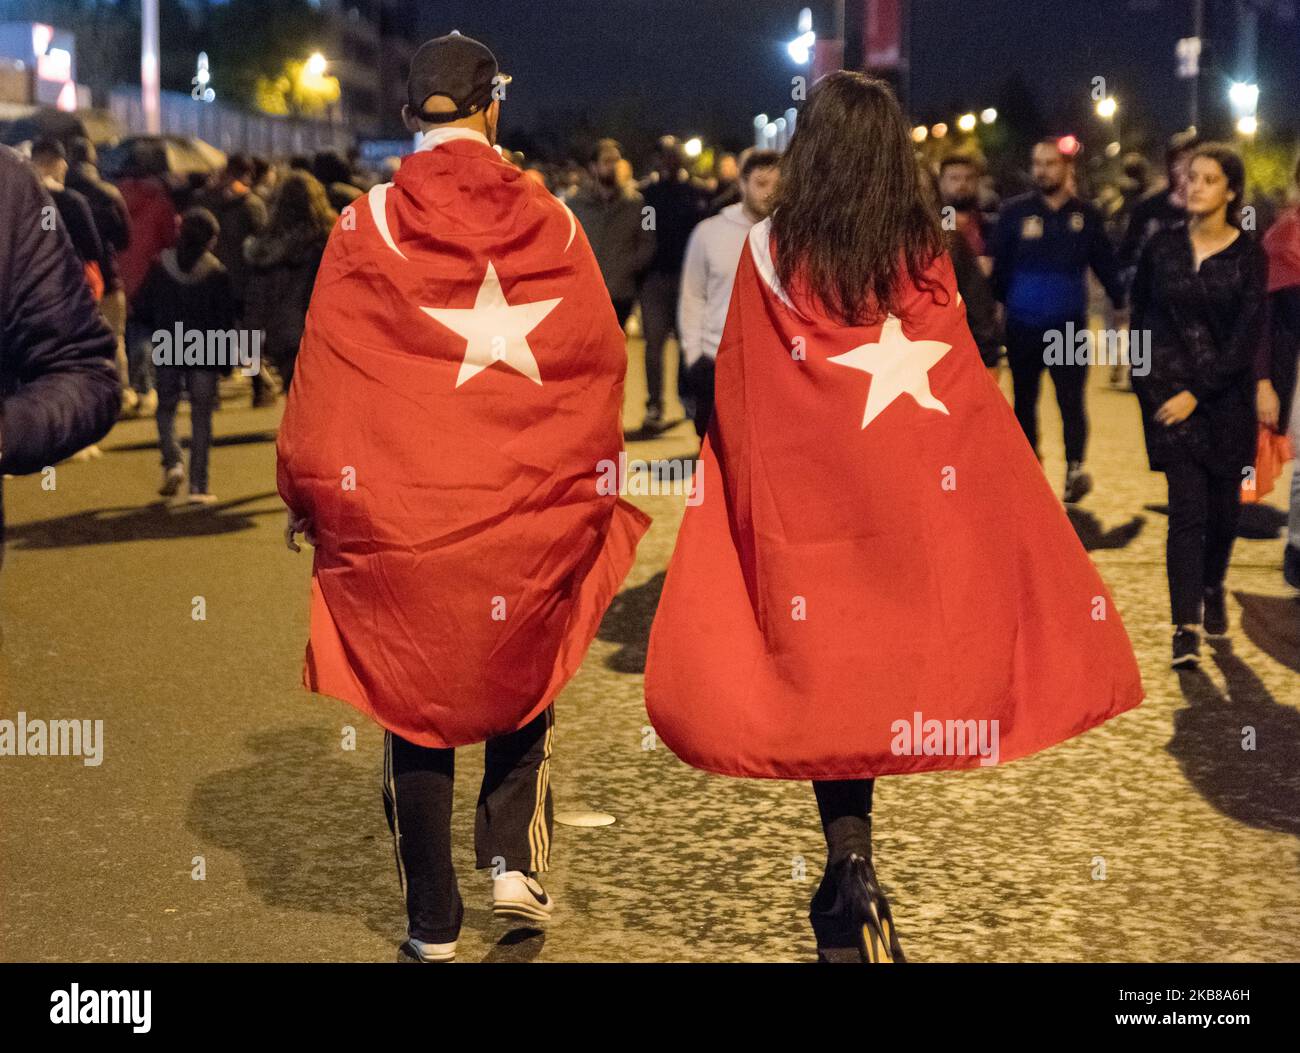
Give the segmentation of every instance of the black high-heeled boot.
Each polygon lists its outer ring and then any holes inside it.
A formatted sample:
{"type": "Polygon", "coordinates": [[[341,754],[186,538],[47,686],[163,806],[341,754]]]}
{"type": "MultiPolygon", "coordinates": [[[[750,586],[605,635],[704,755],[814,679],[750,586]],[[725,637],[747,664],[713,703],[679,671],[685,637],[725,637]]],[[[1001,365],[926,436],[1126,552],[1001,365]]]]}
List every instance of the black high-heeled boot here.
{"type": "Polygon", "coordinates": [[[844,878],[852,913],[861,961],[865,963],[905,963],[906,959],[899,943],[890,907],[878,883],[870,859],[856,854],[848,856],[844,878]]]}
{"type": "Polygon", "coordinates": [[[880,888],[869,857],[852,853],[845,858],[828,867],[810,906],[809,918],[817,941],[819,960],[824,962],[905,963],[906,959],[900,947],[889,904],[880,888]]]}

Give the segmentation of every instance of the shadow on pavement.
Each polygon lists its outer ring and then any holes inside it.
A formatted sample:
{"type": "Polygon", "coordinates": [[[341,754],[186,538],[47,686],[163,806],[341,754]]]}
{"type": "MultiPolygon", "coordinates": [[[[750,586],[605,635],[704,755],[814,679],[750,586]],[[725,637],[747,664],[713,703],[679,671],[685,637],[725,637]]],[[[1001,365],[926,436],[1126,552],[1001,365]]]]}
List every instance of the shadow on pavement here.
{"type": "MultiPolygon", "coordinates": [[[[277,435],[276,430],[261,430],[216,436],[212,440],[212,447],[249,445],[275,442],[277,435]]],[[[108,445],[101,444],[101,449],[106,453],[152,451],[158,450],[158,441],[154,440],[108,445]]],[[[179,438],[179,444],[184,448],[188,449],[190,445],[190,437],[179,438]]]]}
{"type": "Polygon", "coordinates": [[[1136,514],[1126,523],[1108,529],[1103,529],[1100,520],[1093,514],[1074,506],[1065,506],[1067,515],[1084,548],[1088,551],[1125,548],[1141,533],[1147,518],[1136,514]]]}
{"type": "Polygon", "coordinates": [[[1300,673],[1300,596],[1281,596],[1254,594],[1236,591],[1233,595],[1241,606],[1241,627],[1255,646],[1283,665],[1300,673]]]}
{"type": "Polygon", "coordinates": [[[510,931],[500,938],[480,961],[487,962],[527,962],[535,960],[541,952],[545,943],[545,932],[539,929],[526,927],[510,931]]]}
{"type": "Polygon", "coordinates": [[[23,550],[51,549],[137,540],[159,540],[218,535],[251,529],[256,525],[255,516],[284,514],[281,508],[247,511],[241,507],[268,498],[278,498],[277,491],[268,491],[206,506],[193,506],[182,503],[170,505],[160,499],[146,506],[132,505],[85,511],[59,517],[13,525],[6,531],[10,549],[23,550]]]}
{"type": "MultiPolygon", "coordinates": [[[[210,775],[196,785],[187,814],[187,825],[206,842],[238,855],[250,890],[270,907],[357,917],[373,931],[393,941],[395,947],[406,929],[392,843],[383,819],[379,773],[346,761],[337,736],[323,728],[308,726],[252,734],[246,742],[257,758],[246,766],[210,775]]],[[[307,948],[285,948],[289,960],[300,960],[307,948]]]]}
{"type": "Polygon", "coordinates": [[[1227,680],[1227,698],[1203,669],[1179,670],[1179,684],[1188,705],[1174,714],[1174,735],[1165,748],[1175,758],[1189,783],[1210,805],[1228,817],[1252,827],[1300,836],[1300,768],[1294,761],[1300,754],[1300,712],[1277,702],[1249,666],[1233,653],[1230,641],[1211,641],[1213,660],[1227,680]],[[1243,748],[1243,742],[1253,728],[1254,748],[1243,748]]]}
{"type": "MultiPolygon", "coordinates": [[[[1287,522],[1287,513],[1267,504],[1244,504],[1241,508],[1241,514],[1236,537],[1252,540],[1269,540],[1281,537],[1287,522]]],[[[1148,504],[1143,507],[1147,510],[1168,517],[1168,504],[1148,504]]]]}
{"type": "Polygon", "coordinates": [[[605,659],[605,665],[616,672],[634,674],[644,673],[649,633],[665,579],[665,572],[660,572],[641,585],[626,589],[617,595],[607,611],[596,636],[599,640],[621,644],[620,648],[605,659]]]}

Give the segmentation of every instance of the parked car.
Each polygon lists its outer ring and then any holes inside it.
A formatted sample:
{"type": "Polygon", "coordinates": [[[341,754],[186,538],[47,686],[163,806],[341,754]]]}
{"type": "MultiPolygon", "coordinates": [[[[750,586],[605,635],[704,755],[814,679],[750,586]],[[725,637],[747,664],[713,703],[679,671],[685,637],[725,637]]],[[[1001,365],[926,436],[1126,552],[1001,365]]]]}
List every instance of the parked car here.
{"type": "Polygon", "coordinates": [[[53,137],[65,143],[76,136],[86,137],[97,144],[116,143],[120,138],[121,128],[110,111],[99,109],[86,109],[68,113],[52,107],[8,104],[0,107],[0,143],[16,147],[43,137],[53,137]]]}
{"type": "Polygon", "coordinates": [[[100,155],[101,171],[106,178],[114,179],[131,159],[144,166],[150,174],[173,177],[190,183],[192,176],[198,175],[204,180],[225,167],[226,154],[201,139],[177,136],[130,135],[124,138],[115,145],[102,151],[100,155]]]}

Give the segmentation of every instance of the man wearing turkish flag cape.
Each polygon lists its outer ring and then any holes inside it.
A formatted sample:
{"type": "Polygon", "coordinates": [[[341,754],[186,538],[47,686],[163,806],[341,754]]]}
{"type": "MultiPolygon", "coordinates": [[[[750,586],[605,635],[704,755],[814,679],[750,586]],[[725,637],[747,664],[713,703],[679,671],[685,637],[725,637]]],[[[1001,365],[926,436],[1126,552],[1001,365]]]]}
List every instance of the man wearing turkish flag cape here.
{"type": "Polygon", "coordinates": [[[703,450],[703,500],[687,508],[652,629],[646,668],[646,708],[660,738],[680,759],[726,776],[814,780],[831,861],[811,914],[820,948],[857,945],[864,961],[899,960],[900,951],[870,863],[871,781],[875,776],[973,767],[1013,760],[1073,737],[1137,705],[1143,696],[1136,662],[1117,608],[1053,494],[1005,399],[981,362],[929,202],[920,192],[906,124],[887,85],[844,71],[817,82],[785,158],[773,216],[754,227],[741,258],[717,360],[715,412],[703,450]],[[847,324],[835,279],[867,260],[886,267],[904,256],[921,260],[914,277],[905,268],[876,290],[869,272],[851,292],[888,307],[866,322],[847,324]],[[783,219],[801,259],[831,263],[826,284],[800,262],[793,282],[781,278],[783,219]]]}
{"type": "Polygon", "coordinates": [[[456,33],[424,44],[413,58],[406,119],[425,136],[390,184],[378,186],[344,212],[321,263],[279,437],[279,487],[295,529],[315,542],[305,682],[310,689],[346,700],[385,727],[385,799],[411,924],[404,955],[419,962],[450,959],[463,915],[449,848],[454,747],[487,740],[485,778],[477,806],[477,866],[494,868],[493,908],[500,915],[544,922],[552,905],[535,876],[546,869],[550,849],[552,702],[575,672],[630,564],[649,519],[618,498],[598,491],[597,463],[620,456],[624,339],[586,238],[570,211],[493,149],[502,77],[488,48],[456,33]]]}

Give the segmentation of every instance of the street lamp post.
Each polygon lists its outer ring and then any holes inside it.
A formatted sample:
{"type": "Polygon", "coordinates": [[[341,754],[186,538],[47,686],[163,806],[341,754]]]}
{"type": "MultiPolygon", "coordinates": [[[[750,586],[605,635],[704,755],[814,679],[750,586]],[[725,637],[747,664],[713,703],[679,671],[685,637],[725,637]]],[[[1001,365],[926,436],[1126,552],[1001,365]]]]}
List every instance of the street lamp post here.
{"type": "Polygon", "coordinates": [[[141,100],[146,134],[157,135],[161,133],[161,115],[159,53],[159,27],[158,0],[141,0],[141,100]]]}

